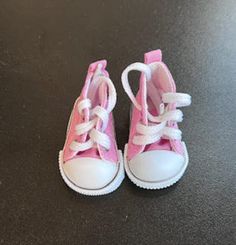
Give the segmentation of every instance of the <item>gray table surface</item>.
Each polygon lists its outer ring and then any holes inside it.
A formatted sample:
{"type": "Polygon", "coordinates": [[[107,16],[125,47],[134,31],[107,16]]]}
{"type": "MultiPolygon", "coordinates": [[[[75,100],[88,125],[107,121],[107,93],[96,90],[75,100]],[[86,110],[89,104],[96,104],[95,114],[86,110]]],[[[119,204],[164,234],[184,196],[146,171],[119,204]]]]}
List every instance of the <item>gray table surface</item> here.
{"type": "MultiPolygon", "coordinates": [[[[53,1],[1,0],[0,5],[0,138],[0,244],[189,244],[236,244],[235,229],[236,130],[236,0],[214,1],[160,0],[100,1],[53,1]],[[103,58],[108,59],[108,69],[116,87],[118,95],[118,102],[114,111],[118,144],[121,150],[128,139],[129,111],[129,100],[123,90],[120,79],[121,72],[129,64],[136,61],[142,61],[144,52],[161,47],[163,53],[164,61],[169,67],[176,81],[178,91],[190,93],[193,99],[192,107],[184,109],[185,119],[180,126],[189,151],[190,159],[189,167],[183,179],[173,187],[159,191],[148,191],[137,188],[126,178],[120,188],[110,195],[94,198],[82,196],[70,190],[63,182],[58,170],[58,152],[64,144],[66,126],[73,103],[79,94],[85,78],[87,67],[91,62],[103,58]]],[[[133,88],[137,90],[138,82],[133,82],[133,88]]]]}

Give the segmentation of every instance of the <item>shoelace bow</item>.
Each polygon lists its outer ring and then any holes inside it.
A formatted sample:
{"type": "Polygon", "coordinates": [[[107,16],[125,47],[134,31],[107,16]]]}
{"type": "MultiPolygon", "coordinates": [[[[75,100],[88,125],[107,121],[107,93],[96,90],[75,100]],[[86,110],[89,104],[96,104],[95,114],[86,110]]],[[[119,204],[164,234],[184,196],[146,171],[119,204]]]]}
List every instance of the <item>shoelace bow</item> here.
{"type": "MultiPolygon", "coordinates": [[[[163,103],[160,106],[160,111],[159,116],[154,116],[147,110],[148,125],[145,125],[139,122],[136,127],[136,130],[139,135],[135,135],[133,138],[133,143],[137,145],[146,145],[151,144],[156,142],[162,138],[168,138],[174,140],[181,140],[182,136],[181,130],[174,128],[168,126],[168,122],[181,122],[183,119],[183,114],[181,110],[177,109],[173,110],[169,110],[169,105],[174,104],[178,107],[182,107],[187,106],[191,104],[191,96],[187,94],[183,93],[162,93],[162,99],[163,103]]],[[[151,78],[151,69],[148,65],[141,63],[134,63],[127,67],[122,74],[122,83],[125,91],[128,95],[136,108],[139,110],[143,109],[137,101],[130,87],[128,79],[128,73],[133,70],[139,71],[144,73],[146,77],[147,83],[151,78]]]]}
{"type": "Polygon", "coordinates": [[[110,147],[110,140],[108,135],[103,132],[107,127],[109,119],[109,114],[113,109],[116,103],[116,92],[113,84],[111,80],[105,76],[101,76],[97,79],[96,83],[100,84],[104,81],[108,86],[108,90],[109,94],[108,98],[107,109],[99,105],[91,109],[92,105],[91,100],[87,98],[82,100],[78,104],[78,113],[83,117],[83,110],[87,108],[90,112],[90,119],[88,122],[84,122],[76,125],[75,129],[78,136],[88,133],[88,140],[84,142],[78,142],[75,140],[71,143],[70,148],[71,150],[79,152],[80,151],[84,151],[94,147],[95,144],[98,144],[102,146],[108,151],[110,147]],[[102,126],[101,131],[95,128],[99,119],[102,121],[102,126]]]}

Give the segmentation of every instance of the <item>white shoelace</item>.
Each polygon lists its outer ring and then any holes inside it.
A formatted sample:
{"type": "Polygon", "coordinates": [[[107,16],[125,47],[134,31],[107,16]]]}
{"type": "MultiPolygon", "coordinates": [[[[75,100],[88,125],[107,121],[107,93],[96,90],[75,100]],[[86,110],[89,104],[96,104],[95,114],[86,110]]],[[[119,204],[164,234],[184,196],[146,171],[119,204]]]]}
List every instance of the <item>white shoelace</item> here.
{"type": "Polygon", "coordinates": [[[116,103],[116,93],[115,88],[111,80],[104,76],[99,76],[96,82],[98,85],[104,82],[108,85],[108,93],[109,93],[107,106],[106,110],[103,106],[97,106],[92,109],[91,100],[87,98],[88,99],[81,100],[78,104],[78,113],[83,117],[83,110],[86,108],[90,110],[90,119],[88,122],[84,122],[76,125],[75,131],[78,136],[88,133],[89,139],[85,142],[79,143],[81,142],[74,141],[71,143],[70,148],[71,150],[79,152],[80,151],[84,151],[94,147],[95,144],[98,144],[102,146],[108,151],[110,147],[110,140],[108,135],[104,133],[108,123],[109,118],[109,114],[113,109],[116,103]],[[100,118],[102,122],[102,126],[101,130],[96,129],[95,126],[100,118]]]}
{"type": "MultiPolygon", "coordinates": [[[[183,93],[162,93],[162,99],[163,103],[160,104],[160,111],[159,116],[154,116],[147,110],[147,117],[150,125],[144,125],[140,123],[137,124],[136,128],[138,135],[133,136],[133,143],[137,145],[146,145],[154,143],[161,139],[162,137],[174,140],[181,140],[182,136],[181,130],[170,127],[168,127],[168,122],[181,122],[183,119],[183,114],[181,110],[177,109],[173,110],[169,110],[169,104],[174,104],[178,107],[182,107],[187,106],[191,104],[191,96],[187,94],[183,93]]],[[[128,77],[128,73],[133,70],[139,71],[145,73],[146,81],[149,82],[152,76],[152,72],[150,66],[142,63],[137,62],[128,66],[123,72],[121,78],[124,89],[133,103],[136,108],[140,111],[142,108],[140,104],[137,101],[130,87],[128,77]]]]}

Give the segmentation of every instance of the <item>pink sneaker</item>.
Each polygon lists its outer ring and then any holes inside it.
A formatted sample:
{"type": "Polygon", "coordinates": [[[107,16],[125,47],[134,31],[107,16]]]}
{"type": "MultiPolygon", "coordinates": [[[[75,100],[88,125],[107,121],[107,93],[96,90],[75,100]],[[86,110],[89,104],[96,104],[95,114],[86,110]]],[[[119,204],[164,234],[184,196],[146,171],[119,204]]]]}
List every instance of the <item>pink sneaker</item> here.
{"type": "Polygon", "coordinates": [[[141,63],[136,63],[132,64],[125,69],[122,75],[122,82],[124,89],[130,98],[134,105],[132,113],[131,120],[129,140],[125,147],[124,159],[125,163],[125,169],[128,176],[137,186],[148,189],[161,189],[172,185],[180,179],[186,170],[188,163],[188,154],[185,144],[181,139],[181,132],[178,128],[177,122],[181,122],[183,117],[182,112],[175,107],[187,106],[191,104],[191,99],[190,95],[181,93],[176,93],[176,88],[175,83],[167,67],[162,61],[162,54],[160,50],[156,50],[145,54],[145,64],[141,63]],[[138,94],[134,96],[129,85],[128,73],[133,70],[142,71],[141,75],[138,94]]]}
{"type": "Polygon", "coordinates": [[[65,144],[63,149],[59,154],[59,164],[60,172],[66,184],[72,189],[82,194],[89,195],[101,195],[109,193],[117,189],[120,185],[124,177],[124,171],[121,151],[118,151],[115,137],[113,121],[112,111],[116,103],[116,91],[107,71],[105,70],[107,61],[103,60],[90,64],[85,83],[79,98],[76,101],[70,117],[65,144]]]}

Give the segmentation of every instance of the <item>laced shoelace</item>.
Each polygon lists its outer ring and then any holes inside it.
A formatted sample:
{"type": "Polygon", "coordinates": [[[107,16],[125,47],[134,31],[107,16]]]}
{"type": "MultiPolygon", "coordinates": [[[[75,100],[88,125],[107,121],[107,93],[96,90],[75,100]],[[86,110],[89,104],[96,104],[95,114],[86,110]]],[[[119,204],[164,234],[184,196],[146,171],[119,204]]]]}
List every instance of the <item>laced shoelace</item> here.
{"type": "Polygon", "coordinates": [[[75,129],[78,136],[82,135],[86,133],[89,135],[88,140],[84,142],[78,142],[75,140],[71,143],[70,148],[71,150],[79,152],[80,151],[84,151],[90,149],[95,145],[98,144],[102,146],[108,151],[110,147],[110,140],[108,135],[103,132],[107,127],[109,119],[109,114],[113,109],[116,103],[116,93],[115,88],[111,80],[104,76],[99,76],[96,82],[98,86],[103,82],[107,83],[109,96],[108,97],[107,108],[98,105],[92,109],[92,104],[90,99],[88,98],[81,100],[78,104],[78,112],[82,117],[84,109],[89,109],[90,120],[87,122],[83,122],[76,125],[75,129]],[[95,128],[99,119],[102,121],[102,125],[101,130],[95,128]]]}
{"type": "MultiPolygon", "coordinates": [[[[148,110],[147,113],[148,125],[145,125],[139,122],[136,127],[136,130],[138,134],[133,137],[133,143],[137,145],[146,145],[154,143],[158,141],[162,138],[166,138],[174,140],[181,140],[182,136],[181,130],[174,128],[168,126],[168,122],[181,122],[183,119],[183,115],[182,111],[178,109],[170,110],[169,104],[174,104],[178,107],[182,107],[187,106],[191,104],[191,96],[187,94],[183,93],[171,93],[162,93],[162,99],[163,103],[160,104],[160,110],[159,116],[153,116],[148,110]]],[[[124,89],[127,94],[136,108],[137,108],[140,112],[142,108],[136,99],[133,93],[129,84],[128,75],[129,72],[134,70],[142,72],[145,74],[146,80],[148,82],[151,80],[152,72],[150,66],[143,63],[138,62],[128,66],[123,72],[121,78],[124,89]]]]}

